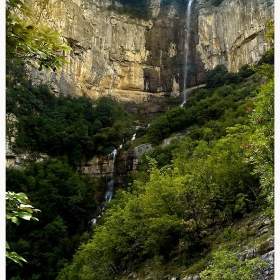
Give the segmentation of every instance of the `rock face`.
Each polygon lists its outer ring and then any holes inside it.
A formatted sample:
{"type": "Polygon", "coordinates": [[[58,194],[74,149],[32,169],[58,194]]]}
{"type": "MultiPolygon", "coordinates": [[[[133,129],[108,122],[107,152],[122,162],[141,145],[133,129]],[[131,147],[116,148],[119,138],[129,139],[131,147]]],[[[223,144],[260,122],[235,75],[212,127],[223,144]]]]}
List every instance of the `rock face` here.
{"type": "Polygon", "coordinates": [[[205,69],[211,69],[220,64],[225,64],[230,72],[236,72],[245,64],[251,65],[258,60],[261,56],[269,47],[267,42],[264,37],[265,33],[265,23],[266,19],[274,19],[274,0],[226,0],[218,7],[213,7],[204,0],[200,0],[198,6],[199,11],[198,26],[198,33],[199,41],[197,48],[201,55],[201,59],[205,65],[205,69]]]}
{"type": "MultiPolygon", "coordinates": [[[[68,54],[69,65],[64,65],[61,71],[54,73],[48,73],[33,71],[31,76],[34,83],[42,81],[47,82],[54,91],[66,94],[88,95],[94,98],[109,94],[114,95],[118,100],[141,102],[145,101],[152,93],[178,93],[182,90],[183,82],[184,46],[186,38],[186,3],[180,5],[175,1],[167,6],[163,6],[160,0],[150,0],[151,20],[134,19],[107,9],[112,1],[104,0],[27,0],[35,14],[38,21],[45,22],[51,27],[61,33],[65,42],[72,47],[72,51],[68,54]]],[[[254,64],[268,48],[267,43],[264,38],[265,30],[265,20],[274,18],[274,1],[258,0],[226,0],[218,7],[212,6],[209,0],[194,0],[191,13],[191,20],[189,44],[189,50],[187,88],[204,82],[206,70],[214,68],[217,64],[225,64],[229,71],[237,71],[244,64],[254,64]]]]}
{"type": "Polygon", "coordinates": [[[95,176],[99,177],[102,176],[106,176],[110,178],[115,177],[115,186],[122,186],[129,171],[136,170],[140,162],[141,157],[143,153],[148,151],[152,151],[152,145],[147,143],[148,144],[143,144],[134,148],[127,150],[120,149],[116,154],[115,158],[111,157],[110,155],[106,157],[98,157],[96,156],[91,160],[81,164],[78,168],[78,170],[81,174],[91,176],[95,176]]]}

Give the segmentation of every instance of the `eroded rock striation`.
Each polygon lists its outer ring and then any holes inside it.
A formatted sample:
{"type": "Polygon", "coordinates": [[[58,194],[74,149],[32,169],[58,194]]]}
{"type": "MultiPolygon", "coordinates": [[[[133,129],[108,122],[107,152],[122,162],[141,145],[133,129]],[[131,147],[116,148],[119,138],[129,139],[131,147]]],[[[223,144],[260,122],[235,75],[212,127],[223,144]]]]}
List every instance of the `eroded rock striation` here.
{"type": "Polygon", "coordinates": [[[251,65],[258,61],[264,52],[268,50],[269,46],[265,38],[265,20],[274,18],[274,0],[263,0],[224,0],[221,5],[217,7],[211,6],[206,0],[200,0],[198,6],[199,11],[198,24],[198,31],[199,43],[197,49],[201,55],[201,59],[205,65],[205,69],[211,69],[220,64],[224,64],[230,72],[237,72],[243,65],[247,64],[251,65]]]}
{"type": "MultiPolygon", "coordinates": [[[[183,82],[184,46],[186,38],[186,3],[180,5],[175,1],[166,6],[162,5],[161,0],[150,0],[151,20],[145,20],[132,18],[127,15],[122,15],[108,9],[112,1],[106,0],[28,0],[38,20],[45,23],[62,34],[65,42],[72,47],[72,51],[68,54],[69,65],[64,65],[61,71],[54,73],[48,73],[33,71],[31,76],[34,83],[44,81],[51,85],[52,89],[57,92],[80,95],[85,94],[94,98],[109,94],[114,95],[118,100],[141,102],[146,101],[151,94],[158,93],[179,93],[182,89],[183,82]]],[[[264,37],[265,31],[265,20],[274,18],[274,0],[225,0],[217,7],[211,5],[209,0],[195,0],[192,8],[189,44],[188,78],[187,87],[203,83],[205,78],[205,72],[219,64],[225,64],[229,71],[236,72],[242,65],[255,63],[268,48],[268,44],[264,37]]]]}

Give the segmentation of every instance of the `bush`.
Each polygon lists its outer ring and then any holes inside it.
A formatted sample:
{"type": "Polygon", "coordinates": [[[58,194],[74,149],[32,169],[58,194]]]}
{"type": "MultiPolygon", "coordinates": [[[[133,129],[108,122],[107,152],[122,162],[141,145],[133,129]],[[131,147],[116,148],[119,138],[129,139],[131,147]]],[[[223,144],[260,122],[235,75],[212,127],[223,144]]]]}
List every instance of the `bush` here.
{"type": "Polygon", "coordinates": [[[120,13],[128,14],[134,17],[145,19],[149,19],[150,15],[149,6],[148,7],[149,3],[147,0],[119,0],[119,2],[124,6],[120,7],[116,7],[114,3],[107,8],[110,10],[115,10],[120,13]]]}
{"type": "Polygon", "coordinates": [[[237,84],[243,81],[243,78],[237,73],[227,73],[226,75],[225,73],[224,79],[225,81],[223,82],[227,85],[232,84],[237,84]]]}
{"type": "Polygon", "coordinates": [[[243,79],[247,78],[253,74],[254,74],[254,72],[248,64],[247,64],[243,66],[239,69],[239,74],[243,79]]]}
{"type": "Polygon", "coordinates": [[[263,63],[267,64],[274,65],[274,49],[269,49],[271,50],[266,51],[262,56],[258,63],[256,64],[258,65],[262,65],[263,63]]]}
{"type": "Polygon", "coordinates": [[[228,72],[226,67],[223,65],[217,65],[214,69],[209,71],[206,78],[206,87],[209,88],[213,88],[221,86],[225,84],[225,76],[228,72]]]}
{"type": "Polygon", "coordinates": [[[167,120],[166,116],[161,116],[163,117],[158,118],[152,122],[151,126],[148,128],[147,133],[149,141],[154,145],[156,145],[160,144],[161,141],[170,135],[170,131],[168,119],[167,120]]]}
{"type": "Polygon", "coordinates": [[[246,260],[244,261],[238,260],[238,257],[236,253],[223,250],[213,253],[213,259],[210,265],[205,270],[200,273],[201,279],[214,280],[218,279],[223,280],[236,280],[240,279],[245,280],[249,280],[253,279],[259,274],[261,273],[256,270],[268,265],[262,262],[260,258],[256,258],[251,260],[246,260]]]}

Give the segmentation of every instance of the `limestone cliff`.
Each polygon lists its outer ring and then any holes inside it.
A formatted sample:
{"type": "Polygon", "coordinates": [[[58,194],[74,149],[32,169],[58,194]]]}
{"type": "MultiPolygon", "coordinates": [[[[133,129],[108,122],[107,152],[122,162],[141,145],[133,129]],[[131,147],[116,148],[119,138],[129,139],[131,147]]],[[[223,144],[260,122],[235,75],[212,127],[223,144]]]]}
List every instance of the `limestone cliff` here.
{"type": "MultiPolygon", "coordinates": [[[[66,94],[86,94],[94,98],[107,94],[111,94],[122,100],[145,101],[150,95],[161,92],[178,94],[182,89],[186,19],[186,3],[179,5],[176,1],[166,6],[161,5],[161,0],[150,0],[150,7],[152,16],[150,20],[134,19],[107,9],[111,2],[110,0],[28,0],[38,20],[46,23],[63,35],[63,40],[71,46],[73,50],[68,54],[69,65],[64,65],[61,71],[54,73],[32,72],[32,78],[34,82],[44,81],[50,84],[54,91],[66,94]]],[[[206,70],[214,68],[218,64],[225,64],[230,71],[237,71],[244,64],[256,62],[268,47],[264,38],[265,30],[265,20],[274,16],[274,2],[262,0],[225,0],[217,7],[212,6],[209,0],[195,0],[192,8],[191,19],[189,73],[187,87],[202,83],[205,77],[206,70]]]]}
{"type": "Polygon", "coordinates": [[[269,47],[267,42],[264,37],[265,33],[265,23],[266,19],[274,19],[274,0],[226,0],[218,7],[213,7],[204,0],[200,0],[197,6],[199,10],[198,25],[198,33],[199,41],[197,49],[201,55],[201,59],[205,65],[205,69],[211,69],[220,64],[225,64],[230,72],[236,72],[245,64],[251,65],[260,59],[262,55],[269,47]]]}
{"type": "Polygon", "coordinates": [[[119,149],[114,159],[111,155],[105,156],[96,156],[87,162],[83,162],[79,165],[77,169],[80,173],[84,175],[100,177],[101,176],[105,176],[110,178],[113,177],[115,178],[115,186],[119,187],[123,185],[128,172],[132,171],[137,169],[140,162],[141,157],[143,153],[153,150],[152,145],[147,143],[128,150],[119,149]]]}

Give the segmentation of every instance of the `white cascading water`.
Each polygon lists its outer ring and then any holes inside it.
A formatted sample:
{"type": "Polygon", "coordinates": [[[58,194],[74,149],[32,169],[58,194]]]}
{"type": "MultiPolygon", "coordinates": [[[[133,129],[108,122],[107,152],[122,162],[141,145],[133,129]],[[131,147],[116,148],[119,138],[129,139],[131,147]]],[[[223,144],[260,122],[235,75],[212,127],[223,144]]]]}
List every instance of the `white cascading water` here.
{"type": "Polygon", "coordinates": [[[131,139],[131,141],[134,141],[136,137],[136,133],[134,134],[133,135],[131,139]]]}
{"type": "Polygon", "coordinates": [[[187,97],[186,86],[188,75],[188,65],[189,47],[190,33],[191,17],[191,13],[192,3],[195,1],[193,0],[189,0],[187,5],[186,18],[185,38],[184,51],[184,59],[183,78],[183,101],[180,106],[183,107],[184,103],[185,104],[187,97]]]}
{"type": "MultiPolygon", "coordinates": [[[[104,200],[104,202],[110,201],[112,199],[113,195],[113,191],[114,183],[115,181],[113,177],[112,177],[110,181],[108,182],[105,195],[104,200]]],[[[113,152],[108,155],[108,159],[111,160],[113,160],[113,166],[115,166],[115,161],[117,153],[117,149],[114,149],[113,152]]]]}
{"type": "MultiPolygon", "coordinates": [[[[96,218],[91,219],[88,223],[88,226],[87,231],[89,232],[92,225],[96,224],[98,220],[104,213],[105,207],[105,203],[111,201],[111,200],[113,196],[113,190],[115,181],[113,176],[107,184],[106,189],[105,196],[104,194],[104,199],[101,205],[101,215],[100,215],[96,218]]],[[[108,160],[113,160],[113,166],[115,166],[115,161],[117,153],[117,149],[114,149],[108,156],[108,160]]],[[[120,147],[121,148],[122,144],[120,147]]]]}
{"type": "Polygon", "coordinates": [[[115,160],[115,158],[117,154],[117,149],[114,149],[108,156],[109,161],[111,159],[115,160]]]}
{"type": "Polygon", "coordinates": [[[111,201],[111,200],[113,196],[113,195],[114,179],[112,178],[107,185],[107,187],[104,200],[105,200],[105,202],[111,201]]]}

